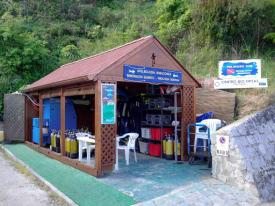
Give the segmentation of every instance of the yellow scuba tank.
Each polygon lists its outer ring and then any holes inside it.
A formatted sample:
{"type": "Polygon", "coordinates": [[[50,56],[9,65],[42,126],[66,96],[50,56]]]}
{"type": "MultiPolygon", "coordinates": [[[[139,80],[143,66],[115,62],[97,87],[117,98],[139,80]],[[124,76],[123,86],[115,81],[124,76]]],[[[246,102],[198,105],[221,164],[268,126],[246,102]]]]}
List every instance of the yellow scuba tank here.
{"type": "Polygon", "coordinates": [[[166,155],[166,141],[168,140],[164,139],[162,141],[162,154],[164,158],[166,155]]]}
{"type": "Polygon", "coordinates": [[[167,132],[164,136],[164,137],[162,141],[162,153],[164,159],[166,156],[166,148],[167,136],[167,132]]]}
{"type": "Polygon", "coordinates": [[[71,150],[70,149],[71,145],[70,147],[70,138],[67,136],[65,139],[65,152],[66,156],[68,156],[69,158],[71,150]]]}
{"type": "MultiPolygon", "coordinates": [[[[181,152],[180,149],[181,151],[181,146],[180,142],[178,142],[177,147],[177,159],[178,161],[181,160],[181,152]]],[[[174,151],[176,151],[176,142],[174,142],[174,151]]]]}
{"type": "Polygon", "coordinates": [[[78,143],[76,138],[70,138],[70,157],[73,158],[77,158],[78,156],[78,143]]]}
{"type": "Polygon", "coordinates": [[[166,155],[166,159],[169,160],[173,160],[174,158],[173,145],[173,141],[170,136],[169,134],[168,137],[168,138],[165,145],[166,145],[166,150],[165,148],[166,155]]]}
{"type": "Polygon", "coordinates": [[[52,131],[51,134],[51,147],[52,151],[56,151],[56,135],[55,131],[52,131]]]}

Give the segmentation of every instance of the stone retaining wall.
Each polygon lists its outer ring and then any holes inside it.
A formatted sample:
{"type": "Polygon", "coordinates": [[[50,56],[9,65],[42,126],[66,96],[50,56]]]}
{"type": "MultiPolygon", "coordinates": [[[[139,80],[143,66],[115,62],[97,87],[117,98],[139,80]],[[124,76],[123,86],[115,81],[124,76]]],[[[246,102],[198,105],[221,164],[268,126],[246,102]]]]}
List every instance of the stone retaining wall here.
{"type": "Polygon", "coordinates": [[[212,144],[212,158],[213,164],[212,173],[213,177],[229,184],[234,185],[249,191],[260,198],[263,201],[275,201],[275,104],[262,111],[243,118],[223,128],[217,132],[217,134],[228,135],[230,139],[229,142],[229,157],[216,156],[216,137],[214,134],[211,138],[212,144]]]}

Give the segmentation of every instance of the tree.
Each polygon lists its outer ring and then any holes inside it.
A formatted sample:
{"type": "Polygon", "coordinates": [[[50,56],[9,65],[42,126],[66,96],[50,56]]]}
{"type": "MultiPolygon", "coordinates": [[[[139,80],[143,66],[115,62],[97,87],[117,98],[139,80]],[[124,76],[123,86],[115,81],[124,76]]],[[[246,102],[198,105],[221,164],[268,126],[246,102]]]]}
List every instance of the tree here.
{"type": "Polygon", "coordinates": [[[36,80],[42,76],[50,72],[56,65],[55,58],[52,57],[50,51],[46,47],[44,42],[40,40],[31,33],[30,33],[26,27],[24,20],[6,15],[4,19],[2,19],[0,30],[0,81],[0,111],[2,111],[3,103],[3,99],[4,93],[12,92],[18,89],[24,85],[29,84],[36,80]]]}
{"type": "Polygon", "coordinates": [[[61,50],[61,55],[64,59],[63,60],[64,62],[77,60],[80,57],[79,50],[75,45],[68,45],[64,47],[61,50]]]}

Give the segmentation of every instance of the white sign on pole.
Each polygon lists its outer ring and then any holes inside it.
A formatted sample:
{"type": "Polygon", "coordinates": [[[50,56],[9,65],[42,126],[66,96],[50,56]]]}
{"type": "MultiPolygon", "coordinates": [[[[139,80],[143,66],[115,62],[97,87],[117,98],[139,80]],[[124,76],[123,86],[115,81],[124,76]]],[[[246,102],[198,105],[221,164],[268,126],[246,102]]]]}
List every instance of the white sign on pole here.
{"type": "Polygon", "coordinates": [[[246,60],[237,60],[223,61],[219,61],[219,78],[222,79],[228,79],[247,78],[261,78],[261,60],[259,59],[248,59],[246,60]]]}
{"type": "Polygon", "coordinates": [[[245,88],[264,88],[268,87],[268,83],[266,78],[257,79],[253,78],[244,78],[242,79],[234,79],[218,80],[214,80],[214,89],[228,89],[245,88]]]}
{"type": "Polygon", "coordinates": [[[216,154],[222,156],[228,156],[229,152],[229,136],[220,135],[216,135],[216,154]]]}

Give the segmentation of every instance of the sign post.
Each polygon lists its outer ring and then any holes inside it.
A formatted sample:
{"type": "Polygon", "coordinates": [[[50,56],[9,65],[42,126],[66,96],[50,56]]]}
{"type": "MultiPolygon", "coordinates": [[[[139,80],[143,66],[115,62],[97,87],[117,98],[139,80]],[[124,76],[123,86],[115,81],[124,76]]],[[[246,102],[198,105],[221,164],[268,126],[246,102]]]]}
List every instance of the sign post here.
{"type": "Polygon", "coordinates": [[[215,80],[214,81],[214,89],[226,89],[247,88],[264,88],[268,87],[268,83],[266,78],[261,78],[261,60],[259,59],[248,59],[246,60],[240,60],[220,61],[219,64],[219,79],[215,80]]]}
{"type": "Polygon", "coordinates": [[[224,61],[220,61],[219,64],[219,77],[220,79],[245,78],[261,78],[261,60],[259,59],[249,59],[247,60],[238,60],[224,61]]]}
{"type": "Polygon", "coordinates": [[[220,135],[216,135],[216,154],[222,156],[228,156],[229,152],[229,136],[220,135]]]}
{"type": "Polygon", "coordinates": [[[114,84],[107,84],[103,83],[101,86],[101,124],[115,124],[116,120],[116,102],[115,104],[116,96],[116,85],[114,84]]]}

